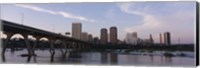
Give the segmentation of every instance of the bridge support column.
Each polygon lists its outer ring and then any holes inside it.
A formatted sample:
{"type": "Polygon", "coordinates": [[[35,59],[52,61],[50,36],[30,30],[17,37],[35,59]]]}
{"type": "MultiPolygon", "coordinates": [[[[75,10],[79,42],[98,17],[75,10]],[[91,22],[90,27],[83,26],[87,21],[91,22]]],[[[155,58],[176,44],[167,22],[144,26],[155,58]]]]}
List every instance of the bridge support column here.
{"type": "Polygon", "coordinates": [[[85,49],[85,45],[83,43],[83,49],[85,49]]]}
{"type": "Polygon", "coordinates": [[[2,56],[2,61],[5,62],[6,61],[5,56],[5,52],[8,45],[7,46],[9,39],[10,41],[10,38],[15,34],[13,33],[7,32],[3,32],[7,35],[6,41],[5,39],[5,44],[2,45],[2,52],[1,50],[2,54],[1,52],[2,56]]]}
{"type": "Polygon", "coordinates": [[[83,50],[85,46],[84,45],[84,44],[81,44],[82,48],[83,50]]]}
{"type": "Polygon", "coordinates": [[[50,44],[50,51],[49,49],[51,56],[51,57],[50,61],[53,62],[54,60],[55,49],[54,48],[54,39],[53,38],[49,38],[50,44]]]}
{"type": "Polygon", "coordinates": [[[34,62],[36,62],[36,58],[35,49],[39,40],[41,37],[42,36],[34,36],[36,39],[34,44],[31,50],[31,51],[33,55],[34,62]]]}
{"type": "Polygon", "coordinates": [[[22,34],[22,35],[24,38],[25,44],[27,47],[28,55],[27,62],[30,62],[32,55],[33,57],[32,49],[29,42],[28,38],[28,34],[22,34]]]}
{"type": "Polygon", "coordinates": [[[83,44],[82,43],[79,43],[79,48],[81,51],[83,44]]]}
{"type": "Polygon", "coordinates": [[[64,58],[66,58],[67,50],[67,46],[65,40],[62,41],[62,46],[61,51],[63,59],[64,58]],[[62,48],[64,48],[64,52],[63,49],[62,48]]]}
{"type": "Polygon", "coordinates": [[[78,46],[78,43],[76,42],[74,42],[73,47],[75,50],[78,46]]]}
{"type": "Polygon", "coordinates": [[[81,49],[80,43],[77,43],[77,49],[81,49]]]}
{"type": "Polygon", "coordinates": [[[75,44],[75,42],[71,41],[70,46],[71,49],[73,49],[75,44]]]}
{"type": "Polygon", "coordinates": [[[86,49],[88,49],[88,45],[84,44],[86,49]]]}

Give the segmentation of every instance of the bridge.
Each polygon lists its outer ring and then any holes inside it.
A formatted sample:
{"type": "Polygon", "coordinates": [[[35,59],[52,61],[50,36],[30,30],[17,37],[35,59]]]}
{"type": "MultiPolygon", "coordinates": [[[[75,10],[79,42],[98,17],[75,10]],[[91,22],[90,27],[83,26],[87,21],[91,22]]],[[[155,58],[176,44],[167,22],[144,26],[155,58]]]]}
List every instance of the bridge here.
{"type": "MultiPolygon", "coordinates": [[[[114,49],[131,49],[135,50],[139,49],[143,49],[158,50],[158,49],[163,50],[183,50],[194,51],[194,46],[193,44],[189,45],[174,45],[170,46],[158,45],[154,45],[156,44],[145,46],[147,45],[138,45],[134,46],[125,44],[103,44],[105,45],[100,44],[96,44],[89,42],[76,39],[71,37],[65,36],[60,34],[47,31],[35,28],[28,26],[17,24],[13,22],[4,20],[1,20],[2,30],[2,31],[6,36],[7,34],[7,38],[3,40],[2,49],[1,54],[3,62],[5,61],[5,53],[7,48],[9,48],[9,42],[11,41],[11,37],[15,35],[16,34],[21,34],[23,37],[24,38],[22,42],[26,43],[24,44],[26,45],[22,47],[26,49],[27,49],[28,55],[27,62],[29,62],[33,56],[34,59],[35,57],[35,51],[38,45],[41,46],[43,45],[41,45],[37,44],[41,42],[40,39],[45,37],[46,38],[48,39],[48,48],[51,55],[50,54],[51,58],[50,61],[53,62],[54,60],[55,48],[60,49],[61,53],[63,58],[65,58],[67,53],[72,49],[76,50],[80,49],[93,49],[97,50],[114,49]],[[32,35],[35,39],[36,40],[32,43],[28,37],[30,35],[32,35]],[[54,43],[58,40],[62,41],[58,44],[54,43]]],[[[16,46],[13,46],[15,48],[19,47],[18,46],[16,43],[16,46]]],[[[15,43],[13,44],[15,45],[15,43]]]]}
{"type": "Polygon", "coordinates": [[[62,56],[65,58],[66,57],[67,49],[71,48],[80,49],[85,49],[90,48],[94,45],[93,44],[85,41],[80,40],[66,36],[59,34],[43,30],[35,28],[28,26],[17,24],[10,21],[2,20],[1,19],[2,31],[6,36],[7,34],[7,37],[3,43],[2,47],[2,51],[1,52],[3,61],[5,61],[5,52],[8,47],[8,43],[12,36],[16,34],[21,34],[23,36],[25,45],[25,49],[26,47],[28,52],[28,57],[27,61],[28,63],[31,59],[31,57],[35,57],[34,54],[35,54],[34,52],[37,44],[40,39],[45,37],[46,39],[47,37],[49,44],[50,42],[49,51],[51,55],[51,59],[49,60],[53,61],[53,59],[55,52],[55,42],[56,40],[60,40],[61,41],[61,45],[59,49],[61,50],[62,54],[62,56]],[[32,35],[36,40],[35,39],[34,44],[31,44],[28,38],[29,35],[32,35]]]}

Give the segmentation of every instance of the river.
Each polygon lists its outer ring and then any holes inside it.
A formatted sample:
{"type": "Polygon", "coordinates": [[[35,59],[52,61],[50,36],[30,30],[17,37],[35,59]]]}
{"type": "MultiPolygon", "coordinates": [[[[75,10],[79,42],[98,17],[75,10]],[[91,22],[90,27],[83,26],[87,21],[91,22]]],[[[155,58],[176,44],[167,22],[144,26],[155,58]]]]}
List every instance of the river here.
{"type": "MultiPolygon", "coordinates": [[[[56,64],[89,64],[102,65],[100,64],[107,65],[129,65],[133,66],[134,65],[138,65],[163,66],[195,66],[195,57],[193,52],[180,52],[186,54],[184,55],[186,56],[174,56],[172,57],[168,56],[168,57],[161,54],[165,51],[157,51],[149,53],[145,52],[139,53],[141,52],[131,52],[127,53],[119,52],[96,52],[98,51],[91,52],[93,51],[87,52],[83,52],[67,53],[67,56],[64,60],[61,56],[61,52],[58,50],[57,49],[55,54],[54,61],[55,62],[50,62],[50,54],[48,50],[36,50],[35,52],[37,55],[34,60],[33,57],[29,63],[40,64],[47,64],[51,63],[56,64]]],[[[6,60],[4,63],[26,63],[27,57],[23,57],[19,56],[22,54],[26,54],[27,53],[26,49],[24,49],[20,51],[16,51],[12,52],[8,49],[7,49],[5,54],[6,60]]],[[[179,52],[172,52],[172,54],[174,54],[179,53],[179,52]]],[[[1,57],[0,62],[2,59],[1,57]]]]}

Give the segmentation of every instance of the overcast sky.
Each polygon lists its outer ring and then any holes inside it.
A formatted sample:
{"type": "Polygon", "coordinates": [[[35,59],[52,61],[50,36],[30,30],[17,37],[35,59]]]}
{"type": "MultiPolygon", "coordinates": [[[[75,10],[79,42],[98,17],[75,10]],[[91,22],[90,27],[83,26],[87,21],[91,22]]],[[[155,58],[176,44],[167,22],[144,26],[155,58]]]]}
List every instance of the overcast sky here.
{"type": "Polygon", "coordinates": [[[193,43],[194,41],[194,37],[196,37],[195,33],[196,25],[196,2],[131,2],[129,3],[70,3],[48,4],[1,4],[1,18],[5,20],[12,21],[21,24],[22,14],[23,12],[24,16],[24,23],[22,24],[45,30],[54,32],[53,31],[55,26],[55,31],[56,33],[60,33],[71,32],[71,26],[72,22],[81,22],[82,24],[82,31],[87,32],[93,35],[94,36],[98,36],[99,38],[101,28],[105,28],[109,29],[112,26],[116,26],[118,29],[118,37],[120,40],[124,40],[126,33],[131,32],[137,32],[139,38],[145,39],[149,38],[149,34],[152,34],[153,38],[155,42],[159,42],[159,33],[162,33],[167,31],[171,33],[171,37],[172,43],[178,43],[178,38],[180,38],[182,44],[183,43],[193,43]]]}

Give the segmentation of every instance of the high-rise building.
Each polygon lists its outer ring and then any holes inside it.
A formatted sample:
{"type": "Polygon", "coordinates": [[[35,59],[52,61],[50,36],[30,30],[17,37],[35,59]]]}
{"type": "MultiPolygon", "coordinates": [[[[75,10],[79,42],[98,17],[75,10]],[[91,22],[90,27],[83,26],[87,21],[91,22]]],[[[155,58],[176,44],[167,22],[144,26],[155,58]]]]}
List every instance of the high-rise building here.
{"type": "Polygon", "coordinates": [[[108,36],[107,29],[106,28],[102,28],[100,34],[101,32],[100,37],[101,44],[106,44],[108,42],[108,38],[107,34],[108,36]]]}
{"type": "Polygon", "coordinates": [[[137,32],[133,32],[132,35],[133,37],[137,38],[137,32]]]}
{"type": "Polygon", "coordinates": [[[169,32],[165,32],[164,35],[164,44],[166,45],[170,45],[171,43],[170,33],[169,32]]]}
{"type": "Polygon", "coordinates": [[[162,44],[162,34],[160,33],[159,37],[160,35],[160,44],[162,44]]]}
{"type": "Polygon", "coordinates": [[[99,44],[100,42],[99,38],[98,37],[94,37],[92,41],[94,44],[99,44]]]}
{"type": "Polygon", "coordinates": [[[152,34],[148,35],[150,36],[150,44],[153,44],[154,42],[153,37],[152,39],[152,34]]]}
{"type": "Polygon", "coordinates": [[[75,23],[72,23],[72,38],[79,39],[81,38],[82,27],[81,23],[77,22],[73,22],[75,23]]]}
{"type": "Polygon", "coordinates": [[[86,41],[88,41],[88,36],[87,32],[82,32],[81,35],[81,40],[86,41]]]}
{"type": "Polygon", "coordinates": [[[152,44],[151,40],[149,39],[143,39],[142,44],[144,45],[148,45],[152,44]]]}
{"type": "Polygon", "coordinates": [[[90,43],[93,39],[92,34],[88,34],[88,40],[90,43]]]}
{"type": "Polygon", "coordinates": [[[137,32],[132,32],[134,33],[127,33],[125,42],[128,44],[137,45],[138,43],[138,41],[137,32]]]}
{"type": "Polygon", "coordinates": [[[115,44],[117,44],[117,27],[113,26],[111,27],[110,28],[110,43],[115,44]]]}
{"type": "Polygon", "coordinates": [[[108,32],[108,42],[110,42],[110,34],[108,32]]]}
{"type": "Polygon", "coordinates": [[[132,41],[134,45],[137,45],[138,43],[138,39],[137,32],[133,32],[132,35],[132,41]]]}

